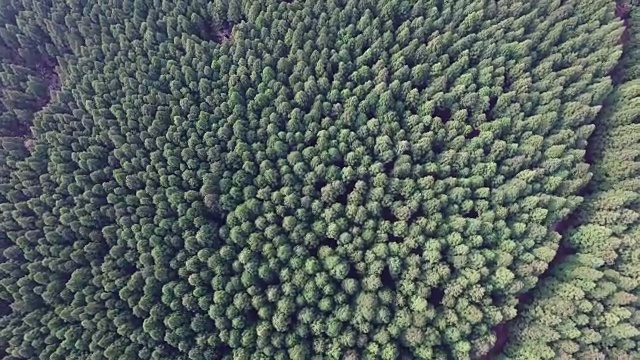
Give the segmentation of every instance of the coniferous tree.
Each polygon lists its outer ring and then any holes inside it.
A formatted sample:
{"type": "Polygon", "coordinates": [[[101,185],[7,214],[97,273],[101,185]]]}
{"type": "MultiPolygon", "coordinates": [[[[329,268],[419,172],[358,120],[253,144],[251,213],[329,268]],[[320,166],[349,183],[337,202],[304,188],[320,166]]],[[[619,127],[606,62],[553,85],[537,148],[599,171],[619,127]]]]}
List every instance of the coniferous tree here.
{"type": "MultiPolygon", "coordinates": [[[[11,359],[194,359],[295,358],[467,359],[483,356],[496,338],[492,328],[516,317],[518,297],[534,287],[561,241],[553,226],[581,205],[580,191],[591,178],[585,152],[595,119],[612,87],[609,74],[620,58],[622,26],[610,1],[517,1],[508,3],[474,0],[433,4],[425,1],[134,1],[115,4],[9,1],[0,11],[1,100],[0,201],[0,304],[11,308],[0,320],[0,345],[11,359]]],[[[611,177],[630,179],[612,193],[588,201],[580,214],[604,209],[594,226],[575,233],[575,242],[599,251],[564,265],[556,302],[568,317],[590,310],[608,331],[584,332],[585,341],[616,349],[611,354],[634,354],[633,268],[610,271],[604,266],[635,256],[632,235],[624,235],[634,218],[635,129],[630,121],[597,138],[617,138],[593,178],[607,184],[611,177]],[[592,244],[604,237],[617,239],[605,247],[592,244]]],[[[586,323],[578,316],[541,336],[557,336],[563,352],[587,354],[573,338],[586,323]]],[[[523,351],[541,355],[555,351],[551,345],[528,349],[529,335],[545,329],[523,331],[523,351]]],[[[540,317],[557,318],[545,304],[540,305],[540,317]]],[[[635,99],[630,89],[617,91],[626,102],[635,99]]],[[[622,110],[611,119],[633,115],[622,110]]]]}

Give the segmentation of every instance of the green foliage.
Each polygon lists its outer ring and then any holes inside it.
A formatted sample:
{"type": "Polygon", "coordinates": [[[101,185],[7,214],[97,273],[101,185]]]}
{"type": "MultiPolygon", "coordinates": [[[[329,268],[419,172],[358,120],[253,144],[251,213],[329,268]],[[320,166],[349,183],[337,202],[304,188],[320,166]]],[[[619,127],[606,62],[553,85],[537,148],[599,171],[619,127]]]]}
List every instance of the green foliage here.
{"type": "Polygon", "coordinates": [[[640,292],[638,265],[639,253],[637,241],[640,215],[637,210],[640,197],[640,188],[637,181],[640,164],[633,154],[639,146],[637,126],[640,116],[635,105],[640,98],[640,81],[634,80],[621,85],[611,96],[611,103],[597,120],[597,130],[591,141],[602,151],[593,164],[596,191],[586,199],[579,213],[581,224],[570,232],[567,241],[576,253],[554,270],[551,278],[546,280],[534,296],[534,300],[513,332],[514,338],[511,345],[506,351],[508,358],[546,359],[569,358],[634,358],[640,355],[637,343],[640,338],[637,303],[640,292]],[[535,357],[526,355],[539,348],[549,349],[535,357]]]}
{"type": "MultiPolygon", "coordinates": [[[[608,75],[619,59],[622,28],[610,1],[513,1],[467,0],[455,2],[344,0],[298,1],[130,1],[107,3],[30,2],[5,1],[0,32],[3,137],[0,201],[0,305],[11,306],[0,320],[0,344],[8,359],[463,359],[483,356],[497,339],[491,328],[516,317],[518,297],[534,287],[559,245],[560,237],[553,227],[581,204],[579,192],[592,177],[584,157],[593,122],[613,87],[608,75]],[[33,137],[29,146],[16,138],[33,137]]],[[[597,283],[597,299],[612,298],[616,305],[599,314],[611,332],[585,334],[624,351],[631,349],[634,334],[629,296],[615,286],[632,286],[630,274],[617,278],[601,268],[606,261],[595,256],[566,265],[567,277],[580,277],[579,286],[563,281],[562,305],[569,308],[597,283]]],[[[604,214],[600,227],[576,233],[575,242],[589,244],[615,233],[621,240],[601,250],[606,253],[633,245],[604,214]]],[[[609,162],[611,169],[595,177],[625,176],[634,171],[609,162]]],[[[636,196],[625,193],[624,202],[617,193],[601,201],[631,207],[636,196]]],[[[569,324],[563,324],[562,335],[576,336],[569,324]]],[[[636,141],[632,133],[618,147],[636,141]]]]}
{"type": "Polygon", "coordinates": [[[638,206],[640,199],[640,163],[637,158],[640,153],[640,80],[636,71],[637,42],[640,37],[637,32],[639,8],[635,4],[631,9],[628,25],[629,36],[621,63],[621,79],[628,79],[617,87],[607,100],[604,108],[595,121],[596,128],[589,142],[589,149],[592,154],[593,179],[589,186],[589,194],[575,216],[577,225],[566,234],[566,241],[575,254],[571,255],[545,279],[533,295],[534,301],[527,307],[512,329],[512,337],[503,354],[506,359],[634,359],[640,357],[640,315],[638,304],[640,293],[640,252],[637,241],[640,229],[638,206]]]}

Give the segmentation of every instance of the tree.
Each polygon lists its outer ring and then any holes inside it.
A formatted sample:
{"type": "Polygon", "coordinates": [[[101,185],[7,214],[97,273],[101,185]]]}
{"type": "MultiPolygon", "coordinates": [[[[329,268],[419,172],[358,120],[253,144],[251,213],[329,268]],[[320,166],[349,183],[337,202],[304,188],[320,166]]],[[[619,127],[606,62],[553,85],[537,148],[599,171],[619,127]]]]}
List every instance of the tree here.
{"type": "Polygon", "coordinates": [[[0,248],[0,306],[9,306],[0,320],[0,346],[12,358],[90,359],[109,358],[189,359],[230,358],[383,358],[463,359],[483,356],[497,340],[492,328],[515,317],[520,296],[538,284],[561,240],[553,226],[576,208],[582,223],[566,241],[580,252],[549,274],[549,283],[538,288],[531,311],[517,322],[521,340],[508,349],[518,356],[635,356],[637,279],[635,242],[637,165],[637,83],[627,85],[605,101],[613,87],[609,78],[622,49],[618,39],[624,29],[609,1],[547,1],[507,4],[470,0],[464,3],[391,0],[293,2],[144,0],[114,4],[4,1],[0,11],[0,248]],[[581,191],[592,175],[599,193],[582,202],[581,191]],[[585,158],[588,144],[602,150],[590,169],[585,158]],[[598,127],[598,112],[611,121],[598,127]]]}

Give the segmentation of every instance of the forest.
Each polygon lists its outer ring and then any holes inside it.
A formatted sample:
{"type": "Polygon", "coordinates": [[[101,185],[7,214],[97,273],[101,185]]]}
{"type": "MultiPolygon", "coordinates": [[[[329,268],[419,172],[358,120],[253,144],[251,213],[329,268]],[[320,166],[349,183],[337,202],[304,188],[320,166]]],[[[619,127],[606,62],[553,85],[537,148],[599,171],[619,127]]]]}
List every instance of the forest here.
{"type": "Polygon", "coordinates": [[[629,360],[640,358],[640,0],[18,0],[0,0],[0,360],[53,360],[414,360],[629,360]]]}

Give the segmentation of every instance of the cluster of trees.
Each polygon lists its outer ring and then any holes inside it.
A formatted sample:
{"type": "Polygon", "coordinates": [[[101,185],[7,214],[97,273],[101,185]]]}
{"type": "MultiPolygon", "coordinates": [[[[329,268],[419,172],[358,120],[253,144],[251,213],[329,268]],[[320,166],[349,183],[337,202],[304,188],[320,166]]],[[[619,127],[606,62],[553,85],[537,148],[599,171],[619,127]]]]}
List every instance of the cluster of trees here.
{"type": "Polygon", "coordinates": [[[0,239],[0,355],[7,359],[463,359],[483,357],[496,342],[495,326],[514,320],[522,331],[507,346],[503,356],[527,358],[600,354],[629,355],[635,352],[635,269],[624,260],[636,259],[633,238],[636,197],[633,187],[636,82],[616,90],[610,104],[604,102],[614,88],[609,75],[621,58],[623,26],[610,0],[464,1],[389,0],[199,1],[134,0],[87,2],[69,1],[2,0],[0,38],[1,72],[0,239]],[[550,275],[528,309],[517,307],[547,269],[561,243],[556,225],[577,209],[585,225],[572,232],[570,243],[580,253],[550,275]],[[598,122],[611,122],[596,133],[607,156],[595,164],[599,192],[582,203],[581,191],[592,177],[585,155],[589,138],[598,122]],[[588,340],[571,341],[580,330],[588,340]],[[574,307],[558,314],[558,304],[574,307]],[[620,150],[628,154],[613,162],[620,150]]]}
{"type": "Polygon", "coordinates": [[[577,216],[579,225],[569,231],[565,237],[568,245],[574,252],[553,269],[550,277],[543,280],[533,295],[533,302],[525,308],[513,328],[511,341],[505,353],[512,359],[633,359],[640,356],[640,310],[638,306],[640,291],[640,247],[638,241],[640,226],[640,213],[637,208],[640,201],[640,164],[638,160],[640,141],[640,81],[634,80],[625,83],[616,89],[611,98],[611,106],[607,106],[599,120],[596,133],[592,139],[602,151],[594,162],[594,190],[580,207],[577,216]]]}
{"type": "Polygon", "coordinates": [[[640,55],[640,12],[634,7],[625,9],[627,28],[624,54],[616,77],[619,81],[596,120],[594,133],[589,140],[593,178],[586,190],[587,194],[584,202],[575,213],[575,225],[563,236],[567,246],[572,253],[543,280],[532,295],[532,302],[525,307],[514,324],[511,337],[504,354],[506,359],[634,359],[640,357],[640,247],[638,240],[640,232],[640,82],[637,59],[640,55]]]}

